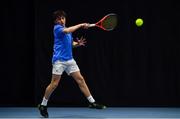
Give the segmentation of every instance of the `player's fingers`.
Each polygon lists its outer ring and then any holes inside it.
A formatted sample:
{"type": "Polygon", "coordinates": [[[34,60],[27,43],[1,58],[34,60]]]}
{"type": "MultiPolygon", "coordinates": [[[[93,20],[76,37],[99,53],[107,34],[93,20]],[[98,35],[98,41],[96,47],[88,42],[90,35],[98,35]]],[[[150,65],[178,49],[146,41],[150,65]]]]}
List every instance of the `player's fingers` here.
{"type": "Polygon", "coordinates": [[[88,41],[84,40],[83,39],[82,43],[86,43],[88,41]]]}
{"type": "Polygon", "coordinates": [[[81,36],[80,40],[84,39],[83,38],[83,36],[81,36]]]}
{"type": "Polygon", "coordinates": [[[86,41],[86,38],[83,38],[82,41],[86,41]]]}
{"type": "Polygon", "coordinates": [[[89,24],[88,23],[84,23],[84,24],[83,28],[86,29],[90,28],[89,27],[89,24]]]}

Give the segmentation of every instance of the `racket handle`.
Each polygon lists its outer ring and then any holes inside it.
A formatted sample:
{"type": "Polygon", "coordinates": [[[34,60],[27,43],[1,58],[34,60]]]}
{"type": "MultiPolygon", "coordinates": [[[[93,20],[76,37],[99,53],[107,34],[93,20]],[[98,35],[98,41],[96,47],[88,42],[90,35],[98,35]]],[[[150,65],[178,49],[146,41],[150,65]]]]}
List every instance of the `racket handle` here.
{"type": "Polygon", "coordinates": [[[89,24],[88,28],[89,27],[95,27],[97,25],[95,24],[89,24]]]}

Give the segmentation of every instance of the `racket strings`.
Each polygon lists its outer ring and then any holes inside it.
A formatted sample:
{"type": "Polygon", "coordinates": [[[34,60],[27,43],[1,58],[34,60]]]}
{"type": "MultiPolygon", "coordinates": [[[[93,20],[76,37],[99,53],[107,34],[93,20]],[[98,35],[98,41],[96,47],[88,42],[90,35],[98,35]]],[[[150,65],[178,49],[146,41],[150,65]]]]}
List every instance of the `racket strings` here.
{"type": "Polygon", "coordinates": [[[103,20],[102,25],[106,30],[110,30],[114,29],[117,25],[117,16],[115,15],[111,15],[107,17],[107,18],[103,20]]]}

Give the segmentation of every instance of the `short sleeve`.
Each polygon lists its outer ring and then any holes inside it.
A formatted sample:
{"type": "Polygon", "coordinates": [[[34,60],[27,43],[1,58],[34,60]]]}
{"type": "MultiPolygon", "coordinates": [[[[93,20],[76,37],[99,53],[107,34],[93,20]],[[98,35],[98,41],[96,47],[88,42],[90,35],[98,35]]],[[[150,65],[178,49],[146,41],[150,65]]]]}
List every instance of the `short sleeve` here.
{"type": "Polygon", "coordinates": [[[64,27],[60,25],[56,25],[54,29],[55,34],[59,34],[63,33],[64,27]]]}

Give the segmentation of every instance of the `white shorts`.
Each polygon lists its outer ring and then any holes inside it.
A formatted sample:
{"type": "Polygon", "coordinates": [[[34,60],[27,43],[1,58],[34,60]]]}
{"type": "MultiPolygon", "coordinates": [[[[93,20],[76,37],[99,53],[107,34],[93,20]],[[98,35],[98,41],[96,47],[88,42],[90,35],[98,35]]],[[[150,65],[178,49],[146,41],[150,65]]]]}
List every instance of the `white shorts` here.
{"type": "Polygon", "coordinates": [[[66,61],[61,61],[57,60],[54,64],[53,62],[52,74],[61,75],[62,75],[62,74],[65,70],[68,75],[69,75],[74,72],[80,71],[78,65],[77,65],[75,60],[73,59],[66,61]]]}

